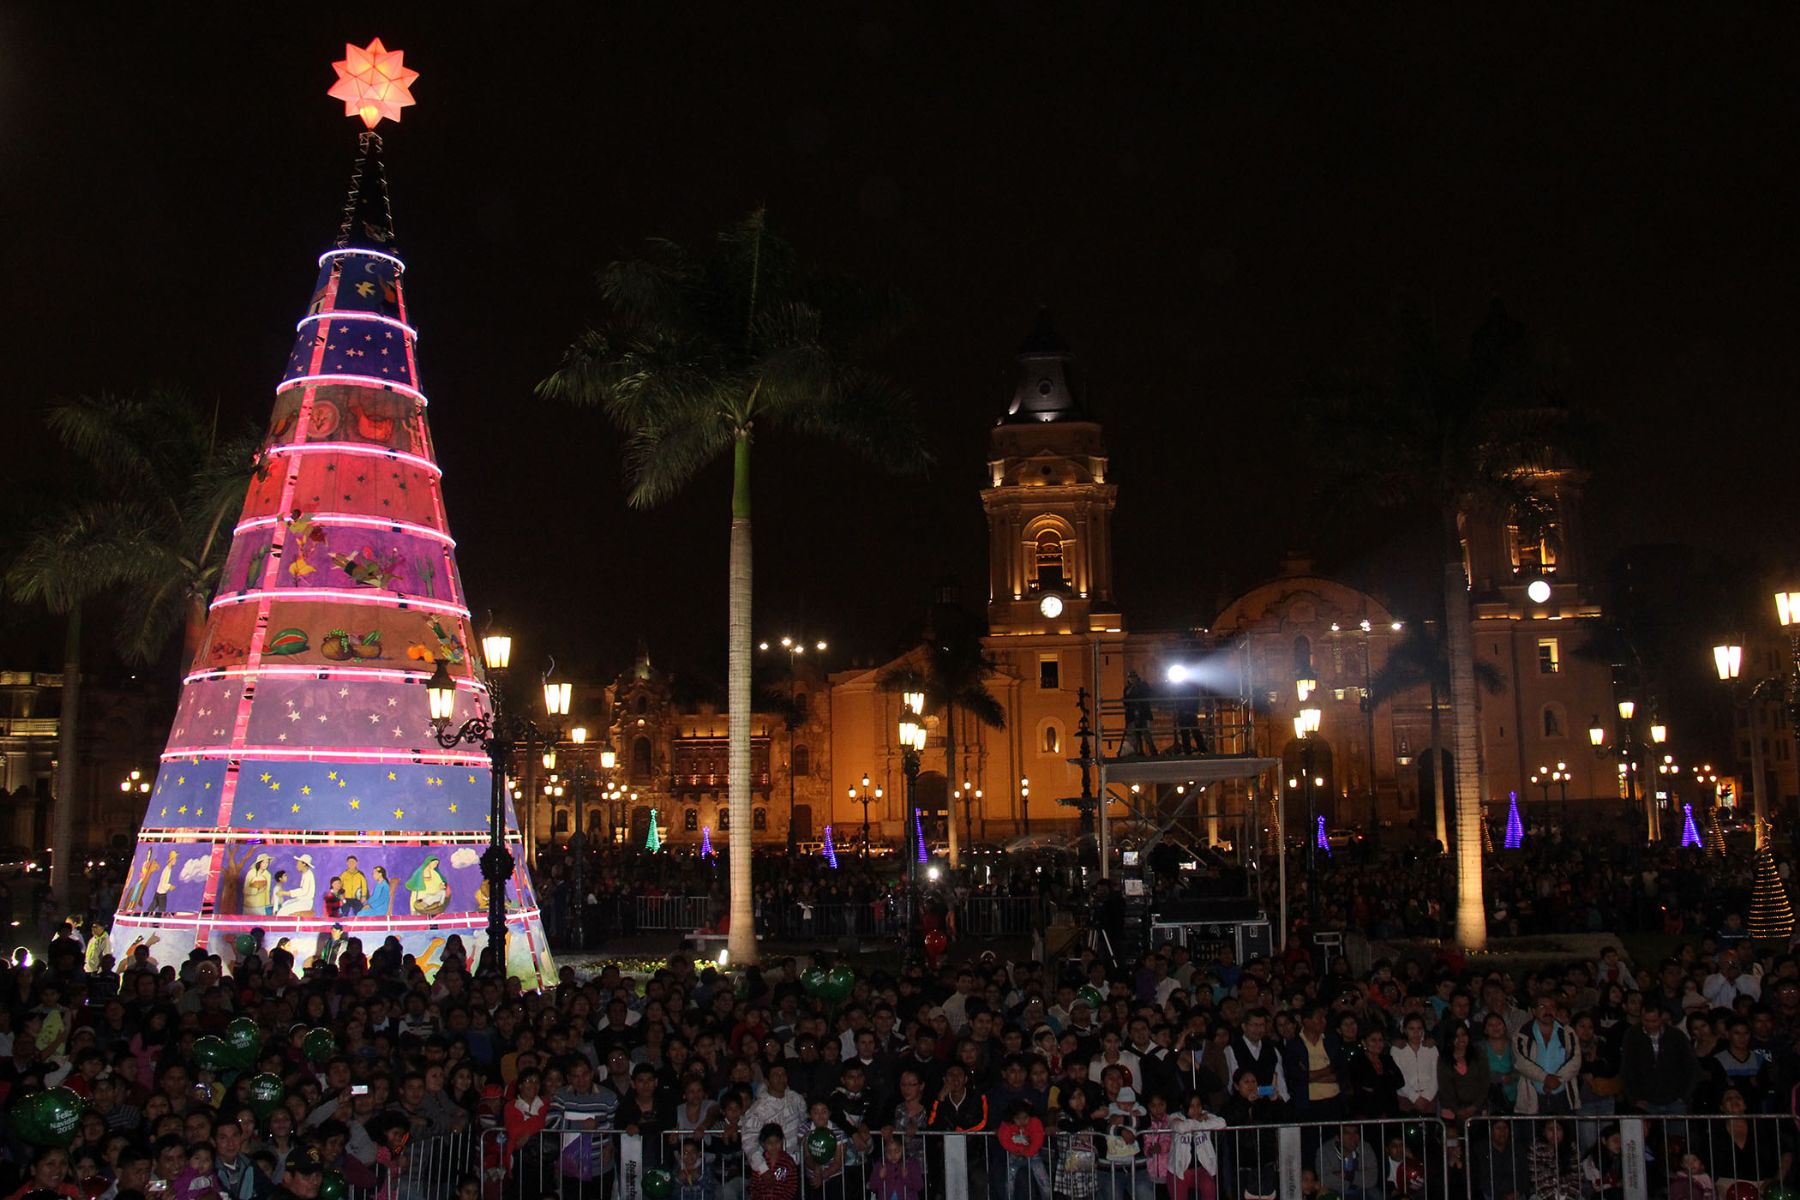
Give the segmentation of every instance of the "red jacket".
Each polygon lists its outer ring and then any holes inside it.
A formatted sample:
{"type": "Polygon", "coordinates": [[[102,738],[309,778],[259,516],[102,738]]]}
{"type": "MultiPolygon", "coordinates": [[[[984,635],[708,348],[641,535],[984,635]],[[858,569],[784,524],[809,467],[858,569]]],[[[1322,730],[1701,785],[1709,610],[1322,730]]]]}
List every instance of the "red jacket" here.
{"type": "Polygon", "coordinates": [[[752,1174],[749,1185],[750,1200],[792,1200],[798,1193],[800,1172],[795,1160],[783,1150],[770,1162],[768,1171],[752,1174]]]}

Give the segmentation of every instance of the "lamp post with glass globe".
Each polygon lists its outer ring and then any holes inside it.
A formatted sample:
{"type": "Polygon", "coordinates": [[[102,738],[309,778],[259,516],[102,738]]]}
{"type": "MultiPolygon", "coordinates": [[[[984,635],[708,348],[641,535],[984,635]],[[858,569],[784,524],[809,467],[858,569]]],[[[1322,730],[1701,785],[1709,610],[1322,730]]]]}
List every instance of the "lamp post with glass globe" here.
{"type": "Polygon", "coordinates": [[[1784,679],[1784,697],[1790,729],[1795,740],[1796,753],[1800,755],[1800,592],[1783,591],[1776,594],[1777,615],[1781,625],[1790,637],[1790,668],[1784,679]]]}
{"type": "Polygon", "coordinates": [[[860,788],[853,786],[849,788],[849,796],[853,804],[859,802],[863,809],[862,831],[863,835],[862,856],[865,860],[869,857],[871,834],[870,828],[869,807],[872,802],[878,801],[884,796],[883,789],[876,787],[872,789],[869,775],[865,772],[861,777],[860,788]]]}
{"type": "MultiPolygon", "coordinates": [[[[1639,764],[1638,760],[1640,745],[1636,739],[1633,722],[1637,707],[1634,700],[1628,698],[1618,701],[1617,708],[1619,719],[1619,744],[1610,751],[1606,747],[1606,730],[1596,715],[1589,729],[1590,740],[1597,756],[1605,757],[1609,754],[1618,760],[1618,770],[1625,787],[1625,796],[1629,805],[1635,806],[1640,796],[1639,764]]],[[[1646,837],[1653,842],[1660,839],[1660,815],[1654,795],[1644,795],[1645,807],[1646,837]]],[[[1653,718],[1649,730],[1652,743],[1660,745],[1667,739],[1667,727],[1653,718]]]]}
{"type": "Polygon", "coordinates": [[[1767,812],[1765,793],[1766,781],[1760,715],[1764,702],[1781,697],[1784,680],[1770,678],[1750,681],[1741,679],[1745,647],[1740,643],[1726,643],[1713,646],[1714,663],[1719,680],[1731,686],[1734,703],[1744,705],[1749,736],[1754,848],[1762,849],[1767,812]]]}
{"type": "MultiPolygon", "coordinates": [[[[507,774],[516,747],[529,756],[538,745],[552,746],[559,738],[557,730],[542,730],[527,718],[506,712],[503,701],[504,684],[510,664],[511,638],[501,633],[482,638],[482,651],[489,683],[490,714],[470,717],[454,730],[448,727],[455,710],[456,689],[445,662],[440,659],[426,684],[431,722],[436,741],[447,750],[461,744],[477,745],[489,756],[491,777],[488,848],[481,857],[482,876],[488,885],[488,961],[491,969],[503,979],[506,974],[506,925],[505,890],[516,863],[506,843],[505,795],[507,774]]],[[[570,684],[545,681],[544,688],[546,711],[552,718],[568,715],[572,689],[570,684]]]]}
{"type": "Polygon", "coordinates": [[[1322,726],[1322,710],[1309,706],[1301,709],[1293,721],[1295,735],[1301,744],[1300,764],[1301,770],[1300,780],[1289,779],[1290,789],[1299,781],[1302,788],[1308,816],[1306,825],[1309,916],[1309,929],[1316,935],[1318,924],[1317,851],[1318,845],[1315,789],[1324,785],[1323,777],[1315,775],[1314,751],[1315,737],[1322,726]]]}
{"type": "Polygon", "coordinates": [[[921,765],[921,755],[927,741],[927,728],[923,719],[925,696],[922,691],[907,691],[902,694],[902,705],[898,728],[898,739],[902,754],[902,768],[906,783],[904,828],[902,833],[908,889],[907,922],[907,940],[910,948],[916,927],[918,855],[914,847],[918,826],[916,787],[921,765]]]}

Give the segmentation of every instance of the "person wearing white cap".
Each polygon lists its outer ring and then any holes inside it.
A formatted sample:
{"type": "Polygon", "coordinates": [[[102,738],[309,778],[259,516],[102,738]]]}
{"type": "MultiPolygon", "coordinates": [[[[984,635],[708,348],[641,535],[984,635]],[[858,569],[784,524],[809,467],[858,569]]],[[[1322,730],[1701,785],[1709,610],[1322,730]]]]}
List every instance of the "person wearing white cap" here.
{"type": "Polygon", "coordinates": [[[294,860],[299,876],[297,884],[286,893],[276,915],[283,916],[313,914],[316,891],[313,860],[309,854],[301,854],[294,860]]]}

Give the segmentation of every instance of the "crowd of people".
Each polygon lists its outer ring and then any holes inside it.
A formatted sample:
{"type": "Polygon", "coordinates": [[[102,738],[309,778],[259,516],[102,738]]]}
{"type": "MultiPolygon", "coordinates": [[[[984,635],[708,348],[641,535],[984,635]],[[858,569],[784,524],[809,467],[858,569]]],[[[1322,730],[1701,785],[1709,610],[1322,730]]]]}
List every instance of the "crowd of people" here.
{"type": "MultiPolygon", "coordinates": [[[[723,974],[680,953],[645,978],[626,978],[615,965],[536,993],[475,970],[454,940],[429,980],[391,941],[299,972],[284,950],[115,965],[67,922],[38,962],[12,961],[0,976],[0,1103],[10,1109],[45,1087],[67,1086],[89,1103],[67,1147],[33,1147],[6,1133],[0,1199],[307,1200],[341,1186],[387,1200],[492,1200],[560,1194],[598,1200],[661,1171],[680,1200],[936,1197],[955,1172],[968,1172],[969,1195],[1223,1200],[1274,1195],[1279,1125],[1302,1125],[1308,1195],[1622,1200],[1620,1114],[1660,1122],[1670,1200],[1702,1200],[1699,1180],[1785,1180],[1793,1171],[1789,1143],[1754,1114],[1792,1114],[1800,1070],[1800,962],[1783,947],[1752,945],[1735,908],[1664,961],[1632,964],[1616,950],[1512,975],[1443,950],[1352,970],[1346,958],[1315,966],[1303,949],[1241,963],[1228,951],[1159,946],[1132,961],[1111,962],[1091,948],[1042,962],[952,955],[934,966],[885,954],[839,989],[821,984],[828,961],[784,959],[723,974]],[[196,1057],[195,1041],[248,1016],[263,1032],[255,1063],[233,1071],[196,1057]],[[258,1109],[251,1078],[279,1075],[286,1096],[258,1109]],[[331,1030],[329,1054],[303,1050],[309,1031],[331,1030]],[[970,1135],[961,1155],[936,1135],[970,1135]],[[1452,1178],[1424,1170],[1440,1156],[1452,1178]]],[[[1350,893],[1352,907],[1384,884],[1371,875],[1350,893]]]]}

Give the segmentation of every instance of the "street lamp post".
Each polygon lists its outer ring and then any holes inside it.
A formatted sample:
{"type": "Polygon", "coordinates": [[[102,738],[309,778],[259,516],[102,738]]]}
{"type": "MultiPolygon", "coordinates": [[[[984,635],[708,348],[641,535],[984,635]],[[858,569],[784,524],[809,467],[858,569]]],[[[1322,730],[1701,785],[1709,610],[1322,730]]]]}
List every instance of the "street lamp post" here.
{"type": "MultiPolygon", "coordinates": [[[[587,942],[586,908],[587,894],[585,883],[587,848],[585,810],[581,785],[583,781],[580,761],[577,756],[570,764],[570,788],[573,796],[574,818],[574,831],[572,842],[574,853],[574,870],[573,875],[575,898],[574,904],[576,944],[584,948],[587,942]]],[[[578,725],[569,732],[570,741],[575,745],[577,753],[586,740],[587,729],[578,725]]]]}
{"type": "MultiPolygon", "coordinates": [[[[522,745],[528,756],[536,744],[553,744],[557,739],[555,730],[541,730],[527,718],[506,712],[503,703],[504,682],[510,664],[511,638],[500,633],[482,638],[483,657],[492,685],[489,690],[491,714],[471,716],[453,731],[448,727],[455,710],[456,688],[441,658],[426,685],[434,737],[445,750],[461,744],[477,745],[489,756],[490,770],[489,844],[481,859],[482,876],[488,885],[488,959],[491,969],[503,979],[506,974],[506,924],[505,889],[516,864],[506,842],[505,783],[515,747],[522,745]]],[[[568,714],[571,689],[569,683],[544,683],[546,710],[552,718],[568,714]]]]}
{"type": "Polygon", "coordinates": [[[1713,651],[1719,681],[1732,685],[1734,701],[1744,705],[1750,745],[1750,763],[1754,845],[1757,850],[1762,848],[1767,812],[1765,794],[1766,782],[1759,714],[1763,703],[1777,687],[1778,681],[1765,679],[1747,683],[1740,682],[1745,647],[1740,643],[1728,643],[1714,646],[1713,651]]]}
{"type": "MultiPolygon", "coordinates": [[[[1621,699],[1617,705],[1620,738],[1619,745],[1609,753],[1618,760],[1620,775],[1625,786],[1625,796],[1629,805],[1635,806],[1640,796],[1638,757],[1639,745],[1636,740],[1633,722],[1636,710],[1635,700],[1621,699]]],[[[1660,838],[1658,815],[1653,797],[1645,796],[1646,837],[1653,842],[1660,838]]],[[[1607,756],[1604,729],[1597,716],[1589,730],[1590,740],[1599,756],[1607,756]]],[[[1653,738],[1660,729],[1666,737],[1666,727],[1653,723],[1651,731],[1653,738]]]]}
{"type": "Polygon", "coordinates": [[[1541,788],[1541,799],[1544,815],[1544,827],[1548,831],[1550,806],[1549,795],[1552,778],[1551,769],[1547,766],[1541,766],[1530,777],[1530,783],[1541,788]]]}
{"type": "Polygon", "coordinates": [[[1323,777],[1315,777],[1314,749],[1315,737],[1322,725],[1322,711],[1315,707],[1305,707],[1294,719],[1295,734],[1301,743],[1301,775],[1307,812],[1306,836],[1308,849],[1307,858],[1309,917],[1309,929],[1316,940],[1318,927],[1317,843],[1316,788],[1323,785],[1323,777]]]}
{"type": "Polygon", "coordinates": [[[1790,636],[1790,668],[1785,677],[1784,697],[1790,730],[1795,741],[1796,754],[1800,756],[1800,592],[1778,592],[1775,597],[1779,622],[1790,636]]]}
{"type": "Polygon", "coordinates": [[[1020,778],[1021,824],[1021,832],[1025,837],[1030,834],[1029,799],[1030,795],[1029,779],[1025,777],[1020,778]]]}
{"type": "Polygon", "coordinates": [[[921,765],[921,754],[926,745],[927,728],[923,720],[925,696],[922,691],[908,691],[902,694],[902,709],[898,727],[898,734],[902,755],[902,768],[905,781],[905,826],[902,833],[908,896],[907,913],[907,944],[911,947],[916,929],[917,891],[917,856],[913,844],[918,829],[916,787],[921,765]]]}

